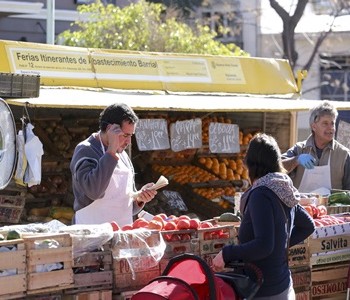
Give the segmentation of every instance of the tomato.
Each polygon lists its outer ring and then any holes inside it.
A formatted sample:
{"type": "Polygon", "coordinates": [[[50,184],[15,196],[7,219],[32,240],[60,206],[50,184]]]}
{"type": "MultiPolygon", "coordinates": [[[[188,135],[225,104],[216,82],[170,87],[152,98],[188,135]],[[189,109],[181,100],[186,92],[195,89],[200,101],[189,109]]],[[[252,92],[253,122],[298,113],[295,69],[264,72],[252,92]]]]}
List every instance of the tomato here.
{"type": "Polygon", "coordinates": [[[167,241],[171,241],[172,235],[173,234],[166,234],[164,235],[163,236],[164,240],[167,241]]]}
{"type": "Polygon", "coordinates": [[[191,240],[191,238],[190,234],[180,234],[181,240],[191,240]]]}
{"type": "Polygon", "coordinates": [[[200,223],[199,219],[191,219],[190,222],[190,228],[193,229],[198,229],[200,224],[200,223]]]}
{"type": "Polygon", "coordinates": [[[317,207],[319,211],[319,216],[322,216],[327,215],[327,210],[326,206],[322,205],[318,205],[317,207]]]}
{"type": "Polygon", "coordinates": [[[172,234],[170,241],[175,242],[176,241],[180,241],[181,239],[180,235],[176,234],[172,234]]]}
{"type": "Polygon", "coordinates": [[[169,222],[166,222],[163,228],[163,230],[176,230],[177,226],[175,222],[171,221],[167,221],[169,222]]]}
{"type": "Polygon", "coordinates": [[[207,221],[204,221],[200,223],[200,228],[210,228],[214,227],[213,224],[207,221]]]}
{"type": "Polygon", "coordinates": [[[318,208],[314,205],[309,205],[311,206],[313,215],[312,214],[313,218],[317,218],[319,216],[320,212],[318,208]]]}
{"type": "Polygon", "coordinates": [[[150,221],[148,225],[148,229],[159,230],[159,231],[163,229],[163,225],[160,221],[156,220],[154,220],[154,219],[150,221]]]}
{"type": "Polygon", "coordinates": [[[148,226],[149,222],[143,218],[139,218],[135,220],[132,225],[134,229],[139,228],[146,228],[148,226]]]}
{"type": "Polygon", "coordinates": [[[205,232],[204,235],[204,240],[208,240],[212,239],[212,237],[211,232],[205,232]]]}
{"type": "Polygon", "coordinates": [[[160,217],[164,220],[168,219],[167,215],[164,213],[160,213],[156,215],[156,216],[160,217]]]}
{"type": "Polygon", "coordinates": [[[217,231],[213,231],[212,233],[211,231],[211,239],[219,239],[220,236],[218,232],[217,231]]]}
{"type": "Polygon", "coordinates": [[[190,229],[190,220],[184,219],[179,219],[177,225],[177,229],[181,230],[186,229],[190,229]]]}
{"type": "Polygon", "coordinates": [[[114,221],[110,222],[110,223],[114,232],[120,230],[120,226],[118,225],[116,221],[114,221]]]}
{"type": "Polygon", "coordinates": [[[230,236],[229,232],[223,232],[219,233],[219,238],[222,239],[226,239],[230,238],[230,236]]]}
{"type": "Polygon", "coordinates": [[[309,213],[309,214],[313,219],[313,210],[311,206],[310,205],[306,205],[302,207],[309,213]]]}
{"type": "Polygon", "coordinates": [[[161,225],[161,229],[159,230],[162,230],[165,224],[165,222],[163,218],[161,216],[157,215],[153,217],[151,221],[156,220],[154,221],[158,221],[161,225]]]}
{"type": "Polygon", "coordinates": [[[122,226],[121,230],[122,228],[122,231],[132,230],[133,228],[134,227],[130,224],[129,224],[122,226]]]}
{"type": "Polygon", "coordinates": [[[189,216],[185,215],[182,215],[178,217],[179,220],[182,219],[188,220],[188,222],[191,218],[189,216]]]}

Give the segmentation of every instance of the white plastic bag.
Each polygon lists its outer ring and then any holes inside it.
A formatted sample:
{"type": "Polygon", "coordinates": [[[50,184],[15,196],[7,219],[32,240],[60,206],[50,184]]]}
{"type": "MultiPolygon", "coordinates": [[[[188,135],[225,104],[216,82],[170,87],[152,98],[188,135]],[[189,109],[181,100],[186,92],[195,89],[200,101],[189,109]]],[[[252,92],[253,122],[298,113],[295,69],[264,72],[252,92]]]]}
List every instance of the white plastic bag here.
{"type": "Polygon", "coordinates": [[[25,183],[27,183],[29,187],[40,184],[41,182],[41,167],[42,155],[44,154],[43,149],[43,145],[40,141],[38,137],[33,133],[34,126],[29,122],[26,127],[26,135],[27,139],[25,145],[25,153],[28,163],[28,167],[25,176],[25,183]]]}
{"type": "Polygon", "coordinates": [[[25,144],[23,132],[24,131],[20,130],[19,131],[17,135],[17,147],[18,157],[16,171],[14,177],[15,182],[20,185],[25,186],[26,186],[24,179],[25,173],[28,165],[27,160],[25,153],[25,147],[24,149],[25,144]]]}
{"type": "Polygon", "coordinates": [[[112,254],[114,259],[126,259],[132,273],[132,278],[135,279],[135,272],[144,271],[148,270],[150,268],[155,267],[163,256],[166,248],[166,245],[160,232],[147,230],[147,229],[141,228],[127,231],[116,231],[112,240],[112,254]]]}

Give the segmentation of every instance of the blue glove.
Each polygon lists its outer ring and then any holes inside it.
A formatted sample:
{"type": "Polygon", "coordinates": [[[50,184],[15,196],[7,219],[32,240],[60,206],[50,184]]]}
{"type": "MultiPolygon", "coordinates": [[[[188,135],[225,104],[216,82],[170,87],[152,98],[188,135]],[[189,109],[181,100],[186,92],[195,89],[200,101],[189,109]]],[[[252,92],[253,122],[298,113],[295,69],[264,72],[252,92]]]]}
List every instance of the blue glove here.
{"type": "Polygon", "coordinates": [[[302,154],[298,156],[298,163],[304,167],[304,168],[309,169],[314,169],[315,159],[312,155],[308,154],[302,154]]]}

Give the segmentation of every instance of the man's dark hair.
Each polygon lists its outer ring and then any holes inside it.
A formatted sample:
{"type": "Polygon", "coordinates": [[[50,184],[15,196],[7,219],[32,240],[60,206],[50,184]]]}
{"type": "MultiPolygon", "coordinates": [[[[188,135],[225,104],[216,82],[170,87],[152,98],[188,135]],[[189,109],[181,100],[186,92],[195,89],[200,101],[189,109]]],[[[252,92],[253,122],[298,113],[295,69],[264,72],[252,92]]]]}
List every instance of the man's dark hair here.
{"type": "Polygon", "coordinates": [[[121,126],[124,121],[126,121],[132,124],[136,124],[137,123],[139,119],[135,113],[132,108],[125,104],[121,103],[116,103],[107,107],[100,113],[99,122],[99,126],[101,131],[105,131],[107,126],[110,124],[117,124],[121,126]]]}

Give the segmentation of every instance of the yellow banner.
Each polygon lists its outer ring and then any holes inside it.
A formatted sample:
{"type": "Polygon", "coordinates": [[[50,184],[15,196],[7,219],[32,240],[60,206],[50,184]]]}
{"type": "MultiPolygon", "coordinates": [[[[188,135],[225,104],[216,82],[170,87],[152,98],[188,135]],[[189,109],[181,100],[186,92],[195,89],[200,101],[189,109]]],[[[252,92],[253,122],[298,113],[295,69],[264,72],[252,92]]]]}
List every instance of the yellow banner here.
{"type": "Polygon", "coordinates": [[[8,72],[20,74],[40,74],[42,85],[53,86],[74,86],[125,89],[158,90],[173,92],[214,92],[256,94],[294,94],[299,93],[297,85],[290,67],[286,60],[276,59],[220,56],[137,52],[82,48],[0,40],[0,56],[6,58],[4,63],[0,64],[0,72],[8,72]]]}

